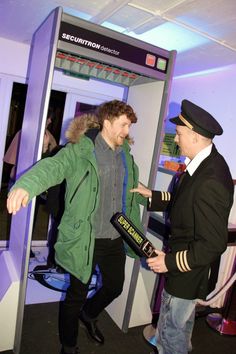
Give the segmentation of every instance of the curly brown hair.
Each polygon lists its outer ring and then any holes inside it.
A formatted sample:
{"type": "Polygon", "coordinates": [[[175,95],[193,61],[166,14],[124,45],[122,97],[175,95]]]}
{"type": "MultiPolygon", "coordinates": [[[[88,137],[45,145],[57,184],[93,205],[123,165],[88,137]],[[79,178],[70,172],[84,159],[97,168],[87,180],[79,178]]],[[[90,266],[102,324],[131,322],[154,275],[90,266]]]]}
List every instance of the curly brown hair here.
{"type": "Polygon", "coordinates": [[[136,123],[137,121],[137,117],[132,107],[126,103],[122,101],[116,100],[111,100],[113,101],[106,102],[99,106],[96,113],[98,118],[98,121],[102,129],[103,123],[105,119],[112,121],[122,115],[125,114],[127,117],[131,122],[132,123],[136,123]]]}

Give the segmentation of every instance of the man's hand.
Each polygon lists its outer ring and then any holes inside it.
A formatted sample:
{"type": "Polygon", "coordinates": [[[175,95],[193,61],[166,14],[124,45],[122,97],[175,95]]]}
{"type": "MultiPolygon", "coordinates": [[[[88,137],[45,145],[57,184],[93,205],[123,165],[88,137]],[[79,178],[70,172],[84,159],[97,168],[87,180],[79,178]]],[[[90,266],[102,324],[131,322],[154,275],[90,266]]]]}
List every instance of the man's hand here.
{"type": "Polygon", "coordinates": [[[7,208],[9,213],[14,215],[19,211],[21,207],[26,207],[29,197],[29,193],[25,190],[21,188],[16,188],[9,193],[7,200],[7,208]]]}
{"type": "Polygon", "coordinates": [[[142,196],[147,197],[151,197],[152,195],[152,191],[150,190],[141,183],[139,181],[138,187],[136,188],[131,189],[130,192],[136,192],[141,194],[142,196]]]}
{"type": "Polygon", "coordinates": [[[157,273],[164,273],[168,272],[168,270],[165,264],[165,253],[161,251],[157,250],[155,250],[157,257],[152,257],[147,259],[147,263],[150,269],[157,273]]]}

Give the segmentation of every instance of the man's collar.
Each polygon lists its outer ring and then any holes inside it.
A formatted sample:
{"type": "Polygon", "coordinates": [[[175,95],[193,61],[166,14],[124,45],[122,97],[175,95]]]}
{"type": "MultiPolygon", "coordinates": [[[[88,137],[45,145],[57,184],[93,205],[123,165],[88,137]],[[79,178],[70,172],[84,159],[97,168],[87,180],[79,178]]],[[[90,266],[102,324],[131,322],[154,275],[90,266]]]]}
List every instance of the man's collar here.
{"type": "Polygon", "coordinates": [[[207,158],[211,153],[213,144],[211,144],[202,150],[191,160],[188,158],[185,159],[186,169],[190,175],[191,176],[192,176],[203,160],[207,158]]]}

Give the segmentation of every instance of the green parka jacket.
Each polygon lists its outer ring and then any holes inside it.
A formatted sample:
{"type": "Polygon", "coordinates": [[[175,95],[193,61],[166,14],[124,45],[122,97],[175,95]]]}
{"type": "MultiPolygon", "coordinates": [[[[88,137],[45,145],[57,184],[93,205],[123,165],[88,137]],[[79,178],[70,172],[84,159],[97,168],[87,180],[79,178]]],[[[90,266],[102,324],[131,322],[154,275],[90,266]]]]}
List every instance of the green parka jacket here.
{"type": "MultiPolygon", "coordinates": [[[[86,284],[91,274],[95,238],[93,225],[95,213],[99,205],[99,179],[96,159],[94,152],[94,144],[93,140],[98,132],[94,132],[93,128],[93,132],[89,138],[89,131],[84,135],[81,136],[78,143],[69,143],[55,155],[41,160],[20,178],[12,188],[22,188],[29,192],[29,200],[45,191],[52,186],[59,184],[66,178],[65,209],[59,227],[58,238],[55,247],[55,254],[56,262],[67,271],[86,284]]],[[[140,214],[140,208],[139,203],[146,204],[145,198],[141,198],[137,193],[130,193],[129,190],[137,186],[138,182],[138,169],[130,152],[130,146],[126,140],[123,146],[123,158],[125,169],[124,191],[123,210],[126,214],[141,231],[142,229],[140,214]]],[[[128,254],[135,257],[135,255],[132,250],[128,249],[128,254]]]]}

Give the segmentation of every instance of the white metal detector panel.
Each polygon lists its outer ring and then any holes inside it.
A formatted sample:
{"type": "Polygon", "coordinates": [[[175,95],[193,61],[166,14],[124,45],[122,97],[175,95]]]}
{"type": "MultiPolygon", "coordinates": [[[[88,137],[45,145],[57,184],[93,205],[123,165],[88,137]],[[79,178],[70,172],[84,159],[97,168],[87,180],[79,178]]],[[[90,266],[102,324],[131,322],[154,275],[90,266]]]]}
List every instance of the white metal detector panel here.
{"type": "MultiPolygon", "coordinates": [[[[131,127],[130,135],[134,138],[135,142],[131,150],[135,160],[139,167],[140,177],[140,181],[147,185],[149,180],[158,126],[162,98],[164,86],[164,82],[159,81],[131,87],[129,89],[127,102],[133,107],[138,117],[138,122],[131,127]]],[[[142,325],[150,322],[152,317],[150,308],[151,296],[155,282],[155,275],[147,269],[140,270],[135,291],[130,316],[129,327],[142,325]]],[[[126,269],[126,275],[123,293],[112,304],[108,306],[107,311],[116,323],[122,328],[127,306],[127,299],[132,279],[132,272],[134,267],[139,265],[127,256],[126,269]]]]}
{"type": "Polygon", "coordinates": [[[135,142],[131,150],[135,160],[138,165],[140,174],[140,181],[147,185],[148,184],[156,137],[160,111],[164,85],[164,81],[153,82],[131,87],[129,89],[127,102],[133,107],[138,117],[138,122],[131,127],[131,134],[134,138],[135,142]]]}

